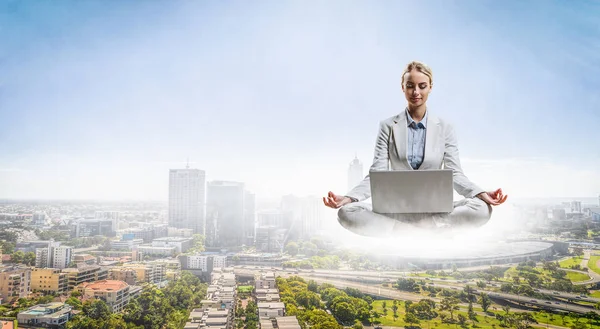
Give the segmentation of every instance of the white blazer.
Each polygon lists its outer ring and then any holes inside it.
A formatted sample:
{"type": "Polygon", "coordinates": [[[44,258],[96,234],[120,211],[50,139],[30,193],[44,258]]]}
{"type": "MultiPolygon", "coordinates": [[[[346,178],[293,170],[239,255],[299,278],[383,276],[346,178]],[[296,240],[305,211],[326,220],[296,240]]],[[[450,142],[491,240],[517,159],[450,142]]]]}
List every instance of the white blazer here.
{"type": "MultiPolygon", "coordinates": [[[[424,159],[418,170],[444,169],[453,169],[454,190],[461,195],[467,198],[471,198],[484,191],[468,179],[462,170],[460,162],[456,136],[453,126],[428,112],[425,145],[424,159]]],[[[414,170],[408,160],[407,151],[408,131],[406,110],[401,113],[380,122],[380,126],[376,142],[373,163],[369,171],[396,170],[414,170]]],[[[345,195],[362,201],[371,197],[369,174],[359,184],[345,195]]]]}

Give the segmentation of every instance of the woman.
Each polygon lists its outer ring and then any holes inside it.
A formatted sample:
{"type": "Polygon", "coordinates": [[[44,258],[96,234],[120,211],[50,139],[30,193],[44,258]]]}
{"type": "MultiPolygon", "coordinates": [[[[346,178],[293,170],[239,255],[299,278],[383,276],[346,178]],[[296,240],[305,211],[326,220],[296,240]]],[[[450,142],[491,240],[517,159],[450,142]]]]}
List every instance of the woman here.
{"type": "Polygon", "coordinates": [[[428,111],[426,103],[433,85],[431,69],[423,63],[414,61],[408,64],[402,76],[402,89],[408,103],[406,109],[399,114],[380,122],[371,171],[388,170],[420,170],[441,169],[443,163],[445,168],[453,170],[454,189],[465,198],[454,203],[454,210],[449,214],[427,214],[409,215],[397,214],[390,217],[372,212],[370,204],[360,202],[370,197],[370,182],[368,174],[364,180],[344,196],[334,194],[331,190],[323,200],[325,205],[335,209],[339,208],[338,219],[342,226],[360,235],[373,236],[389,235],[416,226],[430,229],[444,227],[479,226],[484,224],[491,218],[492,207],[502,204],[508,197],[499,189],[488,193],[473,183],[463,174],[460,163],[456,136],[452,126],[428,111]]]}

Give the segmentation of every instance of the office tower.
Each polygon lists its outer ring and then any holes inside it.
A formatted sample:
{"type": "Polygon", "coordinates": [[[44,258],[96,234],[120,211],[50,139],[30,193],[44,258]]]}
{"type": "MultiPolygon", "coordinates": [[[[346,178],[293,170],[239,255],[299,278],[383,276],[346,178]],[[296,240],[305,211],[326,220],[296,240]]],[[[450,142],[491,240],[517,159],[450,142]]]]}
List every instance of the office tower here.
{"type": "Polygon", "coordinates": [[[571,204],[571,212],[574,213],[581,213],[582,211],[582,205],[581,201],[572,201],[571,204]]]}
{"type": "Polygon", "coordinates": [[[207,183],[206,233],[206,246],[211,247],[229,248],[242,246],[246,241],[245,222],[247,218],[245,214],[246,207],[245,202],[246,193],[244,189],[244,183],[227,181],[212,181],[207,183]]]}
{"type": "Polygon", "coordinates": [[[359,184],[363,179],[363,165],[355,155],[355,158],[350,162],[348,170],[348,191],[349,191],[359,184]]]}
{"type": "Polygon", "coordinates": [[[245,191],[244,208],[244,238],[245,242],[243,243],[247,246],[251,246],[254,245],[255,240],[256,224],[256,201],[255,194],[245,191]]]}
{"type": "Polygon", "coordinates": [[[47,224],[47,218],[46,213],[42,212],[37,212],[33,214],[32,221],[32,225],[42,226],[47,224]]]}
{"type": "Polygon", "coordinates": [[[335,219],[327,221],[328,215],[327,208],[323,206],[321,197],[315,196],[298,197],[293,195],[287,195],[282,197],[280,207],[283,214],[285,214],[284,220],[289,222],[285,223],[283,227],[290,229],[289,239],[296,239],[301,237],[308,238],[313,235],[318,231],[324,229],[329,229],[333,226],[338,225],[335,219]]]}
{"type": "Polygon", "coordinates": [[[118,211],[96,211],[95,215],[95,219],[100,220],[111,220],[112,224],[112,230],[116,232],[119,228],[120,214],[118,211]]]}
{"type": "Polygon", "coordinates": [[[186,168],[188,169],[171,169],[169,175],[169,226],[177,228],[182,228],[193,229],[195,233],[205,234],[204,199],[205,201],[205,173],[203,170],[186,168]]]}

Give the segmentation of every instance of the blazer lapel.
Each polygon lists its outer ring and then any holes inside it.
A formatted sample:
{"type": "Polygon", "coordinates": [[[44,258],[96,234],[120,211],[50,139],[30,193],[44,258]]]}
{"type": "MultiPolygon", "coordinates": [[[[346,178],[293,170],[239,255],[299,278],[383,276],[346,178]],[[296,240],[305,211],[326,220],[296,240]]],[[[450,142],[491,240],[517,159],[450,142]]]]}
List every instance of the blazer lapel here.
{"type": "Polygon", "coordinates": [[[402,164],[406,166],[406,168],[412,170],[412,166],[410,164],[408,160],[407,149],[408,131],[406,121],[407,123],[406,112],[402,111],[398,116],[393,127],[394,139],[395,144],[398,155],[402,164]]]}
{"type": "MultiPolygon", "coordinates": [[[[428,119],[426,131],[425,148],[423,161],[423,165],[429,164],[428,159],[431,158],[437,147],[438,139],[439,141],[438,135],[441,131],[440,128],[440,124],[439,120],[435,116],[428,114],[428,119]]],[[[422,169],[431,169],[429,168],[422,168],[425,166],[421,166],[422,169]]]]}

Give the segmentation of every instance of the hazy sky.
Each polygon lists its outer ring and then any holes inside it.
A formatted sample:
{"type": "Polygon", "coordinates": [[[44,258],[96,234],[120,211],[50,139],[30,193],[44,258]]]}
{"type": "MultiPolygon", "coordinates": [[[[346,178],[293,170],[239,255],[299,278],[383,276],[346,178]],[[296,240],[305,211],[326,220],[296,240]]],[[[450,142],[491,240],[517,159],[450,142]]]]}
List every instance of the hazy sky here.
{"type": "Polygon", "coordinates": [[[0,198],[36,198],[167,199],[168,168],[183,168],[188,157],[192,167],[206,170],[208,180],[243,180],[261,198],[287,193],[320,195],[330,189],[341,194],[346,192],[346,170],[355,153],[369,168],[379,121],[403,111],[405,104],[400,88],[400,76],[405,64],[414,59],[428,63],[433,68],[435,85],[428,104],[431,111],[456,125],[463,165],[468,177],[486,189],[501,187],[512,196],[596,196],[600,191],[600,38],[600,4],[592,1],[439,1],[1,1],[0,11],[0,198]]]}

